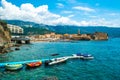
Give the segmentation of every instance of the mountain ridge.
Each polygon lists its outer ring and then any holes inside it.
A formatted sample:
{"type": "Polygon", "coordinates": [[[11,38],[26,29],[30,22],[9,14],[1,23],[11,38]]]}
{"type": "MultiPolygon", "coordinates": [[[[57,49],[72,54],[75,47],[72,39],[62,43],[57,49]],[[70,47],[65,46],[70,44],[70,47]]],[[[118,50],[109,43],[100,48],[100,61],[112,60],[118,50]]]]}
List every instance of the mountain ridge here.
{"type": "MultiPolygon", "coordinates": [[[[16,20],[7,20],[5,21],[9,24],[17,25],[22,27],[25,28],[27,27],[27,29],[32,27],[37,29],[38,28],[42,29],[40,30],[40,32],[43,28],[45,31],[48,30],[48,33],[53,32],[60,34],[66,34],[64,33],[72,34],[76,34],[78,31],[79,29],[82,34],[87,33],[102,32],[109,33],[107,34],[111,37],[120,37],[120,33],[118,32],[120,32],[120,28],[111,27],[103,26],[73,26],[67,25],[69,26],[65,25],[59,25],[55,26],[42,24],[38,24],[33,22],[26,21],[16,20]],[[29,26],[24,26],[27,25],[29,26]]],[[[43,32],[42,34],[44,34],[44,31],[43,32]]],[[[39,30],[38,33],[39,35],[39,30]]],[[[46,31],[45,33],[47,33],[46,31]]]]}

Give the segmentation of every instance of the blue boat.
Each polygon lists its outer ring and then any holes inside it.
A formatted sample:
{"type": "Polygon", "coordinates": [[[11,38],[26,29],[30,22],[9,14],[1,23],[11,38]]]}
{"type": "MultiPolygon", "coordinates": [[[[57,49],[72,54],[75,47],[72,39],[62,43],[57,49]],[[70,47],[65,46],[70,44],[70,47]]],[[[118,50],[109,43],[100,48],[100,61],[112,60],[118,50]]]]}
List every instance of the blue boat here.
{"type": "Polygon", "coordinates": [[[78,54],[73,54],[74,59],[75,58],[86,59],[93,59],[94,57],[92,55],[88,54],[76,53],[78,54]]]}
{"type": "Polygon", "coordinates": [[[78,53],[75,55],[79,56],[83,56],[83,54],[82,53],[78,53]]]}
{"type": "Polygon", "coordinates": [[[93,59],[94,57],[90,54],[83,54],[83,57],[80,59],[93,59]]]}

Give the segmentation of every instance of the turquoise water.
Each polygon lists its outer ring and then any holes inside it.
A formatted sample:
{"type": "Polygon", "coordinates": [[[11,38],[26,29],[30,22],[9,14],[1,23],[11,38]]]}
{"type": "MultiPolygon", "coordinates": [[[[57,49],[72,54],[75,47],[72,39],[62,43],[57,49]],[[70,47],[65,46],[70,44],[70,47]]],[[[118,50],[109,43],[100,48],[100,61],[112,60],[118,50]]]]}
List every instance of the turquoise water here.
{"type": "Polygon", "coordinates": [[[42,78],[51,76],[55,76],[60,80],[120,80],[120,42],[120,38],[113,38],[106,41],[88,41],[70,42],[41,42],[39,43],[37,42],[30,45],[25,45],[21,47],[20,46],[20,51],[15,51],[8,54],[0,54],[0,62],[20,61],[37,59],[56,58],[51,56],[50,55],[54,53],[59,53],[60,55],[55,57],[68,56],[74,53],[78,53],[79,52],[92,54],[95,58],[92,60],[79,60],[81,59],[68,60],[66,63],[52,66],[48,67],[46,67],[43,65],[40,67],[33,69],[26,69],[25,66],[22,70],[18,71],[11,72],[9,71],[4,71],[4,69],[2,68],[0,68],[0,80],[42,80],[42,78]]]}

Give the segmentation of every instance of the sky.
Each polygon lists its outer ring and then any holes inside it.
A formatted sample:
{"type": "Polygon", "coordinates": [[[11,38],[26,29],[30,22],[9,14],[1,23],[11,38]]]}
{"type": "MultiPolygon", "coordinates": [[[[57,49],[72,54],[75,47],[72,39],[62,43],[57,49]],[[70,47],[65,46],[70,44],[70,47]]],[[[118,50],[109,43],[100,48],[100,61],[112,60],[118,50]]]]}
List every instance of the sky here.
{"type": "Polygon", "coordinates": [[[120,27],[120,0],[0,0],[0,17],[1,19],[12,20],[20,20],[33,22],[41,24],[54,25],[68,25],[85,26],[103,26],[116,27],[120,27]]]}

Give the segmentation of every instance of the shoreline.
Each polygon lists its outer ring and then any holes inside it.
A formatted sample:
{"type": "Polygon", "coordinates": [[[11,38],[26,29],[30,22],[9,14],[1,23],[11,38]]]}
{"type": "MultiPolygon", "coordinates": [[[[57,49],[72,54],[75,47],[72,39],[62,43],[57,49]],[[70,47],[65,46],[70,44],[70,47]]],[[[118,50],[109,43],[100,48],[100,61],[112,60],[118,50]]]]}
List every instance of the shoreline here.
{"type": "Polygon", "coordinates": [[[30,43],[41,42],[70,42],[83,41],[107,41],[109,39],[105,40],[63,40],[51,41],[42,41],[38,40],[40,41],[36,40],[38,41],[32,41],[34,40],[30,41],[30,43]]]}

